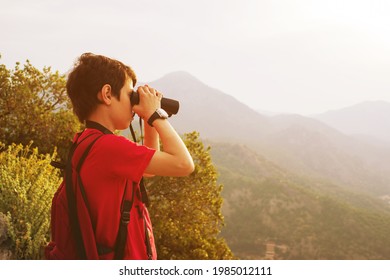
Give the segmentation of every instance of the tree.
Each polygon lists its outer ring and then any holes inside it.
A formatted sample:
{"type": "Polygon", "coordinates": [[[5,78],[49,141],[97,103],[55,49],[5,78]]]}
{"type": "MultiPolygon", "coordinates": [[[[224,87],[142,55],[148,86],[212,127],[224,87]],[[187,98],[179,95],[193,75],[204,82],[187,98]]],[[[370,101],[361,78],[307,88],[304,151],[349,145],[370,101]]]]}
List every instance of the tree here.
{"type": "Polygon", "coordinates": [[[64,75],[60,75],[58,71],[52,72],[50,67],[44,67],[41,72],[36,68],[27,60],[22,68],[18,62],[13,70],[9,70],[5,65],[0,64],[0,141],[8,145],[13,143],[27,145],[33,140],[33,147],[38,147],[41,153],[53,153],[54,147],[58,147],[58,153],[61,158],[65,159],[71,139],[75,132],[80,129],[80,125],[71,110],[71,105],[69,99],[66,94],[65,79],[64,75]]]}
{"type": "Polygon", "coordinates": [[[190,176],[177,178],[167,177],[159,177],[148,179],[147,187],[151,202],[150,210],[152,219],[157,250],[159,259],[232,259],[233,255],[223,238],[219,237],[223,222],[221,211],[222,200],[221,195],[222,185],[217,185],[217,174],[210,157],[210,146],[205,150],[198,133],[194,132],[185,135],[184,140],[194,160],[195,170],[190,176]]]}
{"type": "Polygon", "coordinates": [[[42,259],[42,246],[47,244],[50,237],[50,232],[49,228],[50,220],[50,211],[51,201],[54,194],[60,183],[61,178],[58,170],[50,165],[50,161],[54,158],[55,154],[51,155],[39,155],[37,148],[33,149],[29,146],[17,145],[14,144],[6,147],[0,143],[0,212],[7,215],[8,234],[10,238],[13,255],[14,259],[42,259]]]}

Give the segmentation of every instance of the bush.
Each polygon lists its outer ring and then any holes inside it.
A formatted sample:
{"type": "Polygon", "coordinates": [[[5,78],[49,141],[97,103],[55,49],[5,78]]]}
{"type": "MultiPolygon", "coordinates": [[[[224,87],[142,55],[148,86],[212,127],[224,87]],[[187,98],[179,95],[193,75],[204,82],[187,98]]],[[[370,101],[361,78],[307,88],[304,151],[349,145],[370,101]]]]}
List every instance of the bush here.
{"type": "Polygon", "coordinates": [[[150,210],[153,226],[157,252],[159,259],[187,260],[191,259],[200,260],[226,260],[235,258],[225,240],[219,235],[223,225],[223,217],[221,212],[222,200],[221,196],[222,186],[216,182],[218,175],[210,155],[210,147],[205,148],[197,132],[185,134],[184,141],[193,158],[195,165],[195,170],[190,176],[182,177],[154,177],[148,179],[148,190],[151,200],[150,210]]]}
{"type": "Polygon", "coordinates": [[[8,232],[12,245],[13,257],[16,259],[38,259],[42,258],[41,250],[43,245],[46,244],[50,236],[50,213],[51,201],[54,194],[60,183],[61,178],[58,170],[57,170],[50,165],[50,161],[55,157],[55,151],[53,155],[40,155],[37,149],[32,149],[31,144],[26,146],[13,144],[6,147],[5,145],[0,143],[0,211],[7,214],[8,232]]]}

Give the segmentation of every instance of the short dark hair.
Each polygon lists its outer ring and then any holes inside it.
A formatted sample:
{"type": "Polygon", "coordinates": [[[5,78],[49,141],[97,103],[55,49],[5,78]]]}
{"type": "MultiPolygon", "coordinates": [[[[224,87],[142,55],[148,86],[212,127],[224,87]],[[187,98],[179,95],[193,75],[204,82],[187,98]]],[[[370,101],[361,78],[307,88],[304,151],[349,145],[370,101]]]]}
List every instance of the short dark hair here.
{"type": "Polygon", "coordinates": [[[91,53],[83,53],[76,62],[71,72],[69,73],[66,86],[68,95],[72,103],[74,112],[77,116],[80,122],[84,122],[100,102],[97,97],[97,94],[105,84],[109,84],[111,87],[113,95],[119,100],[120,96],[120,91],[128,78],[131,78],[135,87],[136,82],[136,76],[133,70],[128,66],[117,60],[100,55],[96,55],[91,53]]]}

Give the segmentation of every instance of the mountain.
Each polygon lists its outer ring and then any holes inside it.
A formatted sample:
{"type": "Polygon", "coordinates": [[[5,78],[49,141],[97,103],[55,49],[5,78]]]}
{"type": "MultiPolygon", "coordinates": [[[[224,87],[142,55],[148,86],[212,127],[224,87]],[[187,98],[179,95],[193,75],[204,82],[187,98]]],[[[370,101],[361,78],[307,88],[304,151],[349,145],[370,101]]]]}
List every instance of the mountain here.
{"type": "Polygon", "coordinates": [[[244,259],[262,259],[266,258],[281,259],[390,259],[390,208],[382,201],[342,190],[329,183],[301,177],[284,170],[251,150],[246,145],[238,144],[207,142],[211,147],[211,155],[220,175],[219,180],[224,186],[223,193],[224,202],[222,211],[225,218],[225,226],[222,233],[230,247],[237,257],[244,259]],[[266,244],[274,244],[275,252],[266,253],[266,244]]]}
{"type": "Polygon", "coordinates": [[[166,97],[180,100],[180,109],[177,116],[172,117],[171,121],[175,128],[181,133],[197,130],[202,138],[217,141],[245,144],[253,150],[282,168],[301,175],[307,175],[332,182],[351,189],[382,196],[390,194],[390,145],[376,146],[364,141],[359,140],[315,119],[298,115],[289,115],[267,116],[262,115],[232,97],[206,85],[186,72],[173,72],[149,84],[163,92],[166,97]]]}
{"type": "Polygon", "coordinates": [[[175,72],[167,75],[158,80],[148,83],[163,92],[165,97],[180,100],[180,107],[178,115],[173,117],[171,121],[175,128],[181,132],[186,132],[195,130],[199,132],[202,137],[217,139],[224,139],[229,138],[236,141],[253,138],[254,139],[261,136],[261,132],[267,130],[268,124],[268,118],[259,114],[234,98],[216,89],[210,87],[206,85],[186,72],[175,72]]]}
{"type": "Polygon", "coordinates": [[[319,178],[325,178],[330,181],[344,186],[351,189],[365,192],[377,195],[382,195],[390,193],[390,165],[387,163],[390,158],[390,146],[378,147],[359,141],[353,137],[344,134],[316,120],[298,115],[280,115],[271,118],[270,122],[273,129],[264,142],[268,144],[262,152],[262,153],[282,167],[301,175],[307,175],[319,178]]]}
{"type": "Polygon", "coordinates": [[[332,127],[333,127],[346,134],[351,135],[359,135],[371,137],[390,143],[390,103],[383,101],[367,101],[348,107],[337,110],[332,110],[321,114],[313,115],[312,117],[325,123],[332,127]]]}
{"type": "Polygon", "coordinates": [[[390,150],[387,145],[372,145],[340,131],[316,119],[297,115],[286,115],[266,116],[254,111],[234,98],[206,85],[188,73],[176,72],[167,75],[156,81],[148,83],[162,91],[166,97],[179,100],[181,105],[178,115],[170,120],[180,133],[198,130],[205,144],[211,146],[211,156],[219,174],[219,182],[224,186],[222,194],[224,201],[222,211],[226,221],[222,233],[234,253],[241,259],[263,259],[268,257],[278,259],[390,259],[390,211],[387,202],[376,197],[390,194],[390,150]],[[266,251],[267,244],[273,244],[274,251],[271,257],[266,251]]]}

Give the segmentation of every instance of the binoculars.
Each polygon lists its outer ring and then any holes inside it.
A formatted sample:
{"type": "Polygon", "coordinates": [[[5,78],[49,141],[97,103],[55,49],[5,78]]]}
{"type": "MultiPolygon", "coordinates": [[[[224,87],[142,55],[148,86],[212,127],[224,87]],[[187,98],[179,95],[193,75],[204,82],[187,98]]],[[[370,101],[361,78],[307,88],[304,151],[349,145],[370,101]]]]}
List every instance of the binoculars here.
{"type": "MultiPolygon", "coordinates": [[[[169,116],[170,116],[177,113],[179,109],[179,103],[177,100],[166,98],[163,97],[161,100],[161,108],[166,111],[169,116]]],[[[132,105],[136,105],[139,104],[140,98],[138,92],[134,91],[131,93],[130,100],[130,101],[132,105]]]]}

